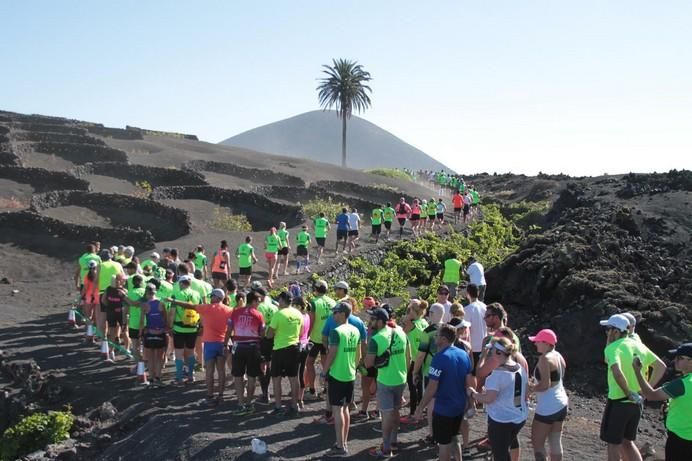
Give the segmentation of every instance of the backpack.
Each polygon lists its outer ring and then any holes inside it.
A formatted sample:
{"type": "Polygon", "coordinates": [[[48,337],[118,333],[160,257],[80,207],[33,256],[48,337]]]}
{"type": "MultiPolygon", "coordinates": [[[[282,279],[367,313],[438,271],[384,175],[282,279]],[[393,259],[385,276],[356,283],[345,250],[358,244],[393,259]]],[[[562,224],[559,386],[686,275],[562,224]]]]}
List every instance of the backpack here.
{"type": "Polygon", "coordinates": [[[183,325],[187,327],[197,327],[199,320],[199,316],[198,312],[194,309],[189,308],[185,308],[183,313],[182,320],[183,325]]]}
{"type": "Polygon", "coordinates": [[[302,297],[302,289],[299,283],[295,282],[291,284],[290,284],[288,288],[288,291],[292,298],[302,297]]]}

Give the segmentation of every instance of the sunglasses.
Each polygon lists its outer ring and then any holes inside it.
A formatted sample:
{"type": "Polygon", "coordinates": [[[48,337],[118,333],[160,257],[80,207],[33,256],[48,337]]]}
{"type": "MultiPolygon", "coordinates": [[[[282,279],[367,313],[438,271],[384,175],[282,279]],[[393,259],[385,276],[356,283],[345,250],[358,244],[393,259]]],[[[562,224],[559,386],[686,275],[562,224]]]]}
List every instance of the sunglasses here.
{"type": "Polygon", "coordinates": [[[689,360],[690,358],[691,357],[680,355],[677,356],[673,359],[676,360],[689,360]]]}

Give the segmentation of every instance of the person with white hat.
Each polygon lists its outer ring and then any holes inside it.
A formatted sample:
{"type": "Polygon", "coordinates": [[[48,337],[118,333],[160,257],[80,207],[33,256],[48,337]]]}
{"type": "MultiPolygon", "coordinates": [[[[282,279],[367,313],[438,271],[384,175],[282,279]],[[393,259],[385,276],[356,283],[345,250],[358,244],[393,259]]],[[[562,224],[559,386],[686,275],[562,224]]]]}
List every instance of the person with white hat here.
{"type": "Polygon", "coordinates": [[[622,458],[631,460],[642,459],[635,442],[636,436],[642,409],[641,405],[643,400],[639,393],[641,388],[637,380],[632,364],[634,357],[638,357],[647,373],[650,367],[652,369],[648,383],[657,384],[665,371],[665,364],[649,349],[642,343],[630,338],[628,318],[620,314],[614,314],[599,324],[606,328],[607,344],[604,352],[607,366],[608,398],[601,425],[600,438],[608,444],[608,461],[618,461],[622,458]]]}
{"type": "Polygon", "coordinates": [[[635,331],[636,324],[637,322],[636,318],[633,314],[629,312],[624,312],[626,313],[620,314],[627,318],[629,325],[628,329],[630,337],[631,337],[636,340],[641,342],[641,340],[639,336],[635,331]]]}

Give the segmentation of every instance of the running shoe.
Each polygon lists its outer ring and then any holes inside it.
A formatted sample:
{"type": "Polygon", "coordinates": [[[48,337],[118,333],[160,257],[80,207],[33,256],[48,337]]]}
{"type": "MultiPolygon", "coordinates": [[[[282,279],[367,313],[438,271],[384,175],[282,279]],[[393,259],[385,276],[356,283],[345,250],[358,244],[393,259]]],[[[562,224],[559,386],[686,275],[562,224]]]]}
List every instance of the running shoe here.
{"type": "Polygon", "coordinates": [[[271,416],[284,416],[286,412],[286,410],[282,407],[276,407],[268,414],[271,416]]]}
{"type": "Polygon", "coordinates": [[[467,447],[462,449],[462,459],[466,458],[470,458],[471,456],[471,452],[470,448],[467,447]]]}
{"type": "Polygon", "coordinates": [[[351,417],[352,422],[357,423],[369,421],[370,417],[367,412],[363,411],[359,411],[359,412],[353,414],[351,417]]]}
{"type": "Polygon", "coordinates": [[[413,415],[406,415],[401,417],[400,418],[400,423],[402,424],[406,424],[415,425],[419,424],[424,420],[419,421],[414,418],[413,415]]]}
{"type": "Polygon", "coordinates": [[[234,415],[239,416],[247,416],[253,414],[255,411],[254,406],[250,404],[251,405],[246,405],[239,408],[234,414],[234,415]]]}
{"type": "Polygon", "coordinates": [[[382,433],[382,429],[381,425],[376,425],[372,427],[372,430],[378,433],[382,433]]]}
{"type": "Polygon", "coordinates": [[[300,413],[298,408],[293,407],[289,407],[284,413],[284,416],[288,418],[293,418],[298,416],[299,414],[300,413]]]}
{"type": "Polygon", "coordinates": [[[344,458],[349,456],[348,452],[345,448],[333,447],[330,450],[325,453],[325,457],[336,458],[344,458]]]}
{"type": "Polygon", "coordinates": [[[388,452],[383,451],[382,446],[378,447],[375,447],[368,450],[368,454],[376,459],[388,459],[392,456],[392,452],[386,453],[388,452]]]}
{"type": "Polygon", "coordinates": [[[306,392],[304,395],[304,401],[310,402],[317,401],[321,400],[321,396],[319,394],[312,392],[306,392]]]}
{"type": "Polygon", "coordinates": [[[485,451],[490,449],[490,442],[488,438],[485,438],[478,442],[477,446],[479,450],[481,450],[485,451]]]}
{"type": "Polygon", "coordinates": [[[332,425],[334,424],[334,420],[333,416],[327,416],[326,414],[322,414],[320,417],[313,419],[313,423],[332,425]]]}

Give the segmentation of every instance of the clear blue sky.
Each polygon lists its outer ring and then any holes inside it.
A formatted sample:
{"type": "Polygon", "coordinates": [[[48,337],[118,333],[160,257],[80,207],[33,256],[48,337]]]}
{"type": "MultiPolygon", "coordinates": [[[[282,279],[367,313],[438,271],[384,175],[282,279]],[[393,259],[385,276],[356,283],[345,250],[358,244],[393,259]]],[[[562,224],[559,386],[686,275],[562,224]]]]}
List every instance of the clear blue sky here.
{"type": "Polygon", "coordinates": [[[321,65],[340,57],[358,60],[373,76],[373,107],[363,116],[461,172],[497,171],[593,174],[692,168],[692,1],[583,0],[575,1],[366,1],[218,2],[130,1],[5,1],[0,8],[0,109],[72,117],[121,127],[127,124],[157,129],[195,133],[206,141],[217,142],[247,129],[318,108],[315,89],[321,65]]]}

